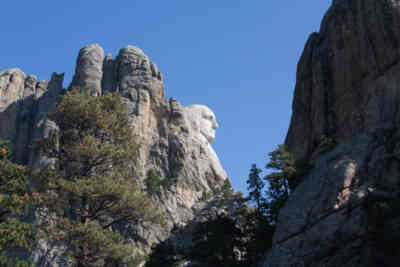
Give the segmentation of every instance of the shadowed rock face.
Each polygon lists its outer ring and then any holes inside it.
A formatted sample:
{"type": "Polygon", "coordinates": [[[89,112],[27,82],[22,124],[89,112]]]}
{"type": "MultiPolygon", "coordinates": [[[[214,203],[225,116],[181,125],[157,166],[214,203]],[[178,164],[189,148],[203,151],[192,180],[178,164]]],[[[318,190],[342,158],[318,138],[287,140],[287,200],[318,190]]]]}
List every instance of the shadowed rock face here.
{"type": "Polygon", "coordinates": [[[57,96],[62,91],[63,75],[53,74],[50,82],[46,81],[37,81],[36,77],[31,75],[27,76],[20,69],[11,69],[0,72],[0,137],[5,140],[9,140],[13,145],[13,151],[17,162],[24,164],[28,164],[30,160],[30,155],[32,151],[30,147],[33,139],[37,134],[36,124],[41,120],[42,114],[51,111],[55,106],[57,96]]]}
{"type": "MultiPolygon", "coordinates": [[[[155,206],[165,213],[167,228],[163,229],[156,225],[120,225],[120,230],[128,238],[135,241],[139,251],[148,252],[152,244],[170,237],[170,231],[175,227],[183,227],[195,218],[206,205],[200,200],[204,193],[215,191],[224,184],[227,176],[210,144],[214,137],[217,126],[215,115],[209,108],[201,105],[185,108],[175,99],[166,100],[162,76],[157,67],[142,50],[133,46],[127,46],[121,49],[115,59],[108,53],[104,58],[104,51],[98,44],[92,44],[81,49],[78,56],[75,74],[69,88],[78,88],[83,91],[88,90],[91,95],[96,96],[109,92],[119,92],[123,97],[127,107],[132,129],[137,135],[135,142],[140,144],[139,156],[134,163],[136,172],[133,178],[145,189],[145,181],[149,170],[155,171],[161,179],[170,179],[172,186],[161,191],[160,196],[154,197],[155,206]]],[[[47,119],[47,113],[53,111],[62,91],[63,75],[54,74],[50,82],[42,81],[37,82],[35,76],[27,76],[17,68],[0,72],[0,137],[12,142],[16,156],[16,160],[33,168],[42,167],[49,163],[49,159],[41,157],[34,148],[34,140],[45,137],[53,130],[57,130],[57,124],[47,119]]],[[[61,248],[50,251],[50,246],[44,241],[33,254],[33,259],[41,266],[62,266],[56,263],[57,259],[50,257],[61,248]]]]}
{"type": "Polygon", "coordinates": [[[102,94],[102,83],[103,69],[104,51],[100,46],[96,44],[92,44],[83,48],[80,50],[76,66],[75,74],[71,84],[71,88],[76,86],[81,88],[84,90],[89,90],[91,95],[96,96],[102,94]]]}
{"type": "Polygon", "coordinates": [[[400,147],[399,115],[400,99],[400,0],[335,0],[323,19],[320,32],[311,35],[306,45],[298,66],[292,118],[286,141],[287,149],[294,154],[295,159],[313,159],[314,168],[303,177],[304,182],[295,189],[280,212],[273,246],[259,266],[267,267],[296,266],[322,266],[326,267],[343,266],[398,266],[398,246],[400,230],[399,225],[400,218],[395,203],[399,203],[400,181],[400,167],[397,152],[400,147]],[[338,145],[331,151],[321,155],[316,148],[322,135],[332,137],[338,145]],[[388,210],[379,209],[380,215],[374,216],[375,205],[389,205],[388,210]]]}
{"type": "Polygon", "coordinates": [[[306,45],[298,65],[297,80],[293,105],[293,114],[286,142],[288,149],[294,154],[296,159],[307,157],[313,153],[322,135],[328,136],[340,143],[362,133],[370,131],[377,127],[389,124],[397,124],[400,119],[398,110],[400,102],[399,88],[400,80],[399,74],[400,70],[399,60],[400,56],[400,0],[335,0],[323,19],[320,31],[311,35],[306,45]]]}

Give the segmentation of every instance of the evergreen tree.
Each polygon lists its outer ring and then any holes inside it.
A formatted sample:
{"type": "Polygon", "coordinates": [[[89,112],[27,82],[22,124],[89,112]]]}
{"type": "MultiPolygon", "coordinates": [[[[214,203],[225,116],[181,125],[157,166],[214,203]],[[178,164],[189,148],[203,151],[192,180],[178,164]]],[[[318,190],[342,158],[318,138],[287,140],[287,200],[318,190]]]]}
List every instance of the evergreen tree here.
{"type": "Polygon", "coordinates": [[[245,221],[244,225],[246,234],[247,234],[245,246],[245,252],[246,266],[254,264],[259,261],[264,254],[266,250],[270,248],[272,244],[272,238],[275,228],[275,226],[271,224],[271,220],[267,215],[267,208],[269,203],[264,196],[264,192],[265,183],[260,176],[262,170],[258,168],[255,163],[251,167],[247,182],[248,186],[249,194],[248,200],[256,205],[255,211],[247,210],[242,215],[245,221]]]}
{"type": "Polygon", "coordinates": [[[273,236],[276,228],[276,224],[279,211],[287,199],[289,195],[295,188],[300,181],[299,177],[304,176],[311,166],[307,162],[295,164],[290,153],[286,151],[284,146],[280,145],[277,150],[269,153],[270,160],[266,166],[271,172],[263,178],[259,177],[262,172],[254,163],[251,167],[247,181],[249,193],[249,197],[243,201],[250,201],[256,205],[255,209],[250,209],[246,206],[242,206],[233,217],[223,216],[218,216],[203,223],[196,229],[193,241],[195,245],[191,250],[192,257],[202,262],[206,262],[211,266],[252,266],[258,262],[272,246],[273,236]],[[240,253],[240,258],[236,257],[235,251],[240,253]],[[264,189],[267,183],[269,186],[267,190],[264,189]]]}
{"type": "Polygon", "coordinates": [[[275,231],[275,225],[272,225],[269,218],[265,214],[261,214],[258,212],[251,211],[247,211],[246,214],[243,214],[245,223],[243,232],[246,233],[245,252],[245,264],[242,266],[252,266],[258,262],[264,255],[266,251],[272,247],[273,235],[275,231]]]}
{"type": "Polygon", "coordinates": [[[144,267],[161,267],[159,266],[168,267],[173,267],[178,266],[178,265],[180,261],[179,257],[177,256],[181,254],[181,253],[174,243],[169,240],[164,240],[166,241],[163,241],[158,244],[154,244],[152,247],[152,251],[144,267]]]}
{"type": "Polygon", "coordinates": [[[161,217],[152,207],[150,199],[143,195],[133,180],[134,176],[132,163],[136,156],[138,146],[132,142],[135,140],[122,98],[116,94],[107,94],[97,97],[93,97],[86,93],[81,93],[77,90],[72,90],[62,96],[55,112],[49,115],[49,119],[53,120],[59,127],[59,131],[54,132],[38,143],[42,155],[54,160],[54,164],[46,168],[41,169],[35,176],[37,191],[35,197],[47,210],[48,224],[42,227],[41,236],[48,239],[64,241],[69,246],[64,255],[78,267],[103,266],[109,262],[118,262],[132,256],[134,249],[116,230],[119,223],[138,223],[142,221],[161,223],[161,217]]]}
{"type": "Polygon", "coordinates": [[[194,246],[191,251],[191,257],[196,260],[207,263],[211,266],[241,266],[241,259],[237,252],[243,251],[244,234],[235,219],[225,215],[218,215],[214,218],[211,218],[207,221],[201,223],[197,226],[193,235],[193,240],[194,246]]]}
{"type": "Polygon", "coordinates": [[[257,211],[260,215],[264,213],[265,203],[265,199],[263,196],[263,192],[265,184],[263,180],[260,176],[260,174],[262,171],[261,169],[257,168],[256,164],[253,164],[250,170],[250,171],[247,182],[248,186],[247,188],[249,191],[249,200],[254,203],[255,203],[257,211]]]}
{"type": "Polygon", "coordinates": [[[273,151],[269,153],[270,160],[265,167],[273,171],[264,178],[268,182],[269,186],[266,192],[267,197],[268,201],[267,206],[267,210],[268,216],[272,224],[276,223],[279,211],[287,199],[290,193],[295,187],[298,183],[298,178],[296,172],[295,163],[290,153],[286,151],[284,145],[279,145],[277,150],[273,151]]]}
{"type": "Polygon", "coordinates": [[[0,266],[5,267],[15,267],[30,266],[29,262],[22,261],[15,259],[11,259],[7,258],[7,249],[28,248],[32,245],[32,230],[30,225],[21,221],[21,218],[26,214],[30,198],[27,192],[27,184],[28,170],[23,166],[15,164],[11,161],[12,155],[9,148],[9,144],[0,140],[0,266]]]}
{"type": "Polygon", "coordinates": [[[159,196],[161,194],[162,190],[162,182],[163,182],[157,172],[153,169],[152,169],[147,172],[147,177],[145,182],[147,191],[150,196],[157,195],[159,196]]]}
{"type": "Polygon", "coordinates": [[[226,179],[222,187],[221,188],[222,195],[225,202],[231,200],[233,196],[233,192],[232,185],[229,179],[226,179]]]}

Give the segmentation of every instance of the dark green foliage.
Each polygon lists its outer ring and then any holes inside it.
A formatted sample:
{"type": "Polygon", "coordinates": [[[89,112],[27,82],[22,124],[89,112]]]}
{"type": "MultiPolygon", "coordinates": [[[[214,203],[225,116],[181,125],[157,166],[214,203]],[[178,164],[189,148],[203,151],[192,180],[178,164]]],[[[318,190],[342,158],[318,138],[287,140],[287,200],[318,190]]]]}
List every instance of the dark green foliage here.
{"type": "Polygon", "coordinates": [[[223,199],[227,201],[231,200],[233,196],[233,191],[231,183],[229,179],[226,179],[226,180],[221,188],[221,191],[223,195],[223,199]]]}
{"type": "Polygon", "coordinates": [[[34,267],[34,265],[28,260],[12,259],[4,257],[4,258],[0,264],[1,267],[34,267]]]}
{"type": "Polygon", "coordinates": [[[256,205],[256,210],[257,208],[258,213],[262,214],[264,213],[265,205],[265,199],[263,196],[263,192],[265,184],[263,180],[260,176],[260,173],[262,173],[261,169],[257,168],[256,164],[253,164],[250,170],[250,171],[247,182],[248,186],[247,188],[249,191],[249,200],[256,205]]]}
{"type": "Polygon", "coordinates": [[[137,254],[130,257],[124,258],[123,260],[121,259],[110,258],[110,257],[105,259],[104,266],[105,267],[137,267],[142,265],[140,264],[146,260],[146,257],[140,254],[137,254]]]}
{"type": "Polygon", "coordinates": [[[273,151],[269,153],[270,160],[265,167],[273,171],[264,178],[269,186],[266,192],[266,197],[267,201],[266,205],[267,215],[272,224],[276,223],[279,211],[283,205],[286,201],[291,191],[296,187],[299,182],[299,177],[297,174],[295,163],[290,153],[286,151],[284,145],[279,145],[277,150],[273,151]]]}
{"type": "Polygon", "coordinates": [[[171,187],[172,186],[176,184],[178,180],[177,176],[173,177],[164,178],[161,183],[161,184],[164,189],[169,190],[171,187]]]}
{"type": "Polygon", "coordinates": [[[324,135],[322,135],[320,139],[320,141],[317,150],[322,154],[327,152],[331,150],[336,146],[336,142],[331,137],[324,135]]]}
{"type": "MultiPolygon", "coordinates": [[[[219,204],[219,206],[223,206],[227,204],[227,202],[231,200],[233,197],[233,191],[231,183],[229,179],[226,179],[224,183],[220,188],[216,189],[213,193],[213,195],[219,195],[221,196],[219,204]]],[[[210,191],[209,195],[211,193],[210,191]]]]}
{"type": "Polygon", "coordinates": [[[271,247],[272,236],[274,229],[262,215],[260,218],[258,213],[250,211],[246,208],[242,208],[236,215],[232,217],[225,215],[219,215],[204,222],[199,224],[196,229],[193,239],[194,246],[190,249],[190,258],[208,266],[231,266],[240,267],[251,266],[260,260],[267,249],[271,247]]]}
{"type": "Polygon", "coordinates": [[[267,198],[266,207],[267,215],[273,225],[276,223],[279,211],[287,200],[291,192],[302,182],[305,175],[312,169],[313,165],[307,160],[299,160],[295,162],[289,152],[285,149],[284,145],[279,145],[278,149],[269,153],[270,160],[265,167],[273,171],[264,178],[269,186],[266,192],[266,200],[267,198]]]}
{"type": "Polygon", "coordinates": [[[157,174],[155,170],[151,169],[152,170],[149,170],[147,174],[146,185],[147,193],[148,191],[149,195],[160,195],[162,186],[162,182],[161,178],[157,174]]]}
{"type": "Polygon", "coordinates": [[[11,161],[12,157],[9,147],[9,143],[6,143],[0,140],[0,266],[9,267],[21,267],[30,266],[32,265],[28,262],[15,259],[10,259],[6,257],[7,252],[6,249],[18,249],[22,248],[29,249],[33,243],[33,239],[31,225],[22,222],[21,219],[26,213],[29,205],[30,197],[27,190],[28,172],[27,168],[20,165],[15,164],[11,161]]]}
{"type": "MultiPolygon", "coordinates": [[[[237,267],[252,266],[258,262],[262,258],[266,251],[272,247],[273,233],[274,235],[278,213],[290,194],[301,181],[303,176],[308,172],[311,167],[307,162],[299,162],[295,163],[288,151],[281,144],[276,151],[269,153],[270,161],[266,167],[273,171],[261,179],[261,171],[254,163],[251,167],[247,182],[250,196],[246,199],[242,199],[242,207],[237,210],[235,215],[230,216],[226,215],[219,215],[210,218],[205,222],[199,224],[193,236],[193,246],[190,250],[190,257],[209,266],[233,266],[237,267]],[[243,203],[250,201],[256,205],[256,209],[250,209],[243,203]],[[264,188],[267,182],[270,185],[266,192],[264,188]]],[[[233,196],[233,190],[228,179],[223,186],[214,192],[215,195],[222,194],[221,206],[226,205],[228,200],[232,200],[233,196]]],[[[174,252],[165,250],[163,254],[170,255],[174,255],[174,252]]],[[[203,193],[203,200],[207,199],[207,194],[203,193]]],[[[160,261],[164,257],[160,256],[160,261]]]]}
{"type": "Polygon", "coordinates": [[[278,215],[280,210],[288,198],[290,194],[302,180],[303,176],[307,174],[312,167],[307,161],[302,161],[294,162],[290,153],[286,151],[284,145],[279,145],[278,149],[269,153],[270,160],[266,166],[271,172],[264,177],[265,183],[260,179],[261,170],[253,163],[247,182],[249,191],[249,200],[256,204],[256,210],[243,212],[245,231],[247,234],[247,241],[245,247],[246,257],[246,261],[248,265],[258,262],[265,253],[265,251],[271,248],[272,244],[273,235],[275,231],[278,215]],[[268,183],[268,189],[264,191],[264,185],[268,183]]]}
{"type": "Polygon", "coordinates": [[[370,197],[367,202],[368,220],[368,234],[371,251],[370,266],[391,266],[390,264],[399,261],[400,249],[398,245],[400,241],[400,230],[399,226],[400,218],[400,200],[398,197],[382,199],[384,198],[376,198],[370,197]]]}
{"type": "Polygon", "coordinates": [[[293,181],[296,176],[296,172],[295,163],[290,153],[286,151],[284,145],[279,145],[277,150],[275,150],[269,153],[270,161],[267,163],[266,168],[271,170],[271,172],[266,178],[268,182],[274,184],[279,185],[278,190],[285,194],[289,194],[290,190],[294,189],[294,181],[293,181]]]}
{"type": "Polygon", "coordinates": [[[210,192],[204,192],[203,190],[202,197],[199,199],[202,201],[206,201],[210,199],[212,195],[212,193],[210,192]]]}
{"type": "Polygon", "coordinates": [[[194,246],[191,251],[191,258],[208,264],[212,266],[240,266],[241,262],[240,256],[238,255],[238,251],[242,251],[244,246],[243,241],[244,234],[234,219],[228,216],[218,215],[218,216],[203,223],[199,224],[193,236],[194,246]]]}
{"type": "Polygon", "coordinates": [[[160,175],[158,174],[156,170],[152,169],[148,171],[146,181],[145,181],[148,194],[152,196],[155,195],[160,196],[161,193],[163,189],[167,190],[177,182],[177,178],[176,177],[172,177],[161,179],[160,175]]]}
{"type": "MultiPolygon", "coordinates": [[[[279,145],[277,150],[269,153],[270,159],[266,167],[272,171],[269,174],[262,178],[260,169],[254,164],[251,167],[247,182],[249,191],[249,197],[244,201],[250,201],[256,205],[256,209],[252,210],[245,206],[238,210],[236,215],[232,217],[224,216],[218,216],[207,221],[199,225],[193,239],[195,245],[191,250],[191,257],[203,263],[206,263],[211,266],[251,266],[258,262],[262,258],[266,251],[272,247],[273,234],[274,234],[279,211],[287,199],[289,195],[301,181],[303,176],[310,170],[311,166],[306,162],[294,162],[289,152],[286,151],[283,145],[279,145]],[[265,190],[266,183],[270,186],[265,190]]],[[[223,199],[232,199],[232,189],[229,180],[218,190],[214,193],[223,193],[223,199]]],[[[223,200],[222,205],[227,203],[223,200]]]]}
{"type": "Polygon", "coordinates": [[[257,211],[247,211],[243,214],[244,218],[244,231],[246,234],[246,240],[244,248],[245,256],[244,260],[245,262],[244,266],[250,266],[260,261],[266,251],[272,247],[272,241],[273,235],[275,231],[275,225],[272,225],[269,218],[264,214],[257,211]]]}
{"type": "Polygon", "coordinates": [[[183,166],[181,162],[177,162],[179,163],[174,163],[176,164],[170,167],[169,178],[170,179],[176,183],[178,179],[178,175],[180,170],[181,170],[183,166]]]}
{"type": "Polygon", "coordinates": [[[157,223],[161,223],[160,215],[153,209],[150,199],[141,193],[137,185],[132,182],[134,175],[132,162],[135,158],[138,146],[134,142],[135,138],[128,119],[123,101],[119,95],[106,94],[98,97],[94,97],[76,90],[72,90],[62,96],[55,112],[49,115],[50,119],[56,122],[60,129],[38,143],[42,154],[55,160],[55,165],[39,170],[34,177],[37,189],[34,196],[40,205],[45,207],[52,214],[58,215],[49,224],[45,217],[39,233],[41,238],[45,238],[53,241],[62,241],[69,245],[64,256],[78,267],[102,266],[108,262],[128,261],[135,252],[133,245],[125,240],[116,229],[120,223],[136,223],[140,221],[149,221],[157,223]]]}
{"type": "Polygon", "coordinates": [[[168,267],[173,267],[177,265],[181,260],[177,255],[179,255],[183,253],[175,244],[170,241],[167,240],[156,245],[153,245],[151,254],[150,254],[148,259],[146,262],[145,267],[161,267],[159,266],[168,267]]]}

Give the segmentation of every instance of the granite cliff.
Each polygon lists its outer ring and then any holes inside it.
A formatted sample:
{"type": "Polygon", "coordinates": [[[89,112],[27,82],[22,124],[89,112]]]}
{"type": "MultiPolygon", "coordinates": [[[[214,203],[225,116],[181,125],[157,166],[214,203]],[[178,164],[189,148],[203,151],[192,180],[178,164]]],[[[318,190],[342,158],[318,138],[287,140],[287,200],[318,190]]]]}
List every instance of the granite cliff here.
{"type": "MultiPolygon", "coordinates": [[[[171,230],[185,227],[189,223],[208,206],[203,195],[211,195],[224,185],[228,178],[216,154],[210,144],[215,137],[215,130],[218,126],[214,113],[204,105],[181,106],[179,102],[172,98],[167,102],[161,72],[138,47],[130,46],[123,47],[115,59],[109,54],[105,55],[100,45],[94,44],[82,48],[79,53],[74,77],[68,88],[76,88],[89,91],[91,95],[95,96],[108,92],[118,92],[122,95],[127,107],[132,128],[138,139],[134,141],[141,145],[138,158],[134,161],[137,178],[145,191],[149,171],[171,186],[163,188],[157,196],[153,196],[153,201],[166,216],[167,228],[162,228],[156,225],[122,225],[121,230],[125,236],[134,241],[141,252],[148,253],[151,245],[171,237],[171,230]]],[[[50,81],[37,81],[35,76],[24,74],[20,69],[10,69],[0,72],[0,137],[12,143],[16,161],[33,169],[43,166],[49,160],[39,155],[34,144],[35,140],[46,137],[50,131],[58,127],[47,118],[47,114],[54,109],[59,97],[65,90],[63,86],[63,74],[53,74],[50,81]]],[[[32,257],[38,266],[63,266],[62,259],[54,258],[57,248],[53,249],[44,242],[34,251],[32,257]]]]}
{"type": "Polygon", "coordinates": [[[298,65],[292,117],[285,144],[296,160],[307,161],[314,166],[294,191],[280,212],[273,247],[266,255],[262,266],[399,266],[399,205],[400,182],[399,178],[400,162],[399,154],[400,140],[399,118],[400,90],[400,0],[335,0],[322,21],[320,32],[311,34],[298,65]],[[323,137],[337,145],[327,152],[320,149],[323,137]]]}
{"type": "MultiPolygon", "coordinates": [[[[272,247],[259,265],[264,267],[291,266],[398,266],[400,252],[398,245],[400,238],[400,126],[400,62],[400,0],[333,0],[332,5],[322,21],[320,31],[311,35],[306,45],[298,66],[292,118],[285,142],[286,147],[293,155],[295,160],[309,163],[312,167],[292,193],[280,212],[272,247]],[[321,141],[325,139],[336,145],[321,149],[321,141]]],[[[126,102],[133,129],[138,137],[137,142],[142,144],[136,164],[137,177],[145,190],[147,174],[152,171],[164,180],[170,180],[173,186],[163,190],[154,200],[167,217],[168,228],[164,229],[153,225],[125,226],[120,230],[135,242],[140,250],[146,253],[152,244],[167,239],[173,239],[176,228],[188,227],[195,218],[217,208],[212,199],[207,201],[201,200],[204,193],[217,191],[226,181],[227,176],[210,144],[218,126],[214,114],[207,107],[199,105],[183,107],[174,98],[167,101],[160,71],[139,48],[129,46],[122,48],[116,58],[105,54],[99,45],[88,45],[79,52],[75,74],[69,88],[88,90],[94,96],[107,92],[120,92],[126,102]]],[[[0,137],[12,141],[16,160],[35,169],[48,161],[35,151],[34,140],[45,136],[57,126],[45,116],[54,109],[59,95],[63,93],[63,74],[53,74],[51,81],[39,81],[33,76],[28,76],[18,69],[0,71],[0,137]]],[[[60,262],[55,262],[46,243],[32,253],[38,266],[63,266],[60,262]]],[[[183,234],[180,241],[185,245],[187,235],[183,234]]]]}

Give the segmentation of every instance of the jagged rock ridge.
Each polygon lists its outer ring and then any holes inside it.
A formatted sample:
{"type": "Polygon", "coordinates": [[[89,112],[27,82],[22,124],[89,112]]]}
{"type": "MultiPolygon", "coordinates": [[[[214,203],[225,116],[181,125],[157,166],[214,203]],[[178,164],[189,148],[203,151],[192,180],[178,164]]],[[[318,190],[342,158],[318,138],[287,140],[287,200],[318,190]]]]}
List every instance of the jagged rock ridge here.
{"type": "Polygon", "coordinates": [[[334,0],[323,20],[320,31],[310,36],[298,65],[297,80],[293,104],[293,114],[285,145],[297,160],[312,161],[314,167],[292,194],[280,213],[272,250],[267,253],[261,266],[398,266],[399,216],[395,213],[388,217],[374,217],[373,212],[377,204],[389,205],[387,211],[397,211],[396,206],[390,206],[398,202],[400,189],[398,149],[400,145],[399,117],[400,97],[400,66],[399,62],[400,44],[400,0],[334,0]],[[324,135],[338,144],[333,150],[322,154],[319,148],[320,139],[324,135]],[[379,227],[374,224],[377,219],[379,227]]]}
{"type": "MultiPolygon", "coordinates": [[[[118,56],[114,59],[109,53],[105,56],[102,48],[95,43],[81,49],[78,56],[74,77],[68,88],[76,88],[89,91],[91,95],[95,96],[108,92],[119,92],[123,97],[127,107],[132,128],[137,136],[136,142],[141,144],[138,158],[135,160],[136,178],[145,190],[145,181],[148,171],[152,170],[163,179],[172,179],[173,185],[168,189],[163,189],[160,196],[153,198],[157,205],[166,216],[167,229],[152,225],[121,225],[121,230],[126,237],[136,240],[137,247],[144,253],[148,252],[152,244],[168,238],[173,228],[183,227],[195,218],[197,213],[201,213],[203,208],[207,206],[205,202],[200,200],[204,194],[215,191],[224,184],[227,176],[210,144],[215,136],[215,130],[218,126],[213,112],[205,106],[199,105],[184,107],[176,100],[172,98],[167,102],[161,72],[138,47],[126,46],[120,50],[118,56]]],[[[27,76],[19,69],[11,69],[0,72],[0,137],[12,142],[17,162],[28,165],[33,169],[47,164],[48,159],[41,157],[35,149],[34,141],[47,136],[49,132],[58,127],[52,121],[48,120],[46,114],[54,109],[59,97],[66,90],[62,87],[64,74],[53,74],[51,81],[39,81],[33,76],[27,76]]],[[[53,255],[46,244],[41,244],[40,248],[35,251],[33,257],[38,266],[62,266],[50,257],[53,255]]]]}

